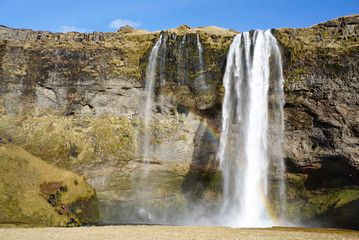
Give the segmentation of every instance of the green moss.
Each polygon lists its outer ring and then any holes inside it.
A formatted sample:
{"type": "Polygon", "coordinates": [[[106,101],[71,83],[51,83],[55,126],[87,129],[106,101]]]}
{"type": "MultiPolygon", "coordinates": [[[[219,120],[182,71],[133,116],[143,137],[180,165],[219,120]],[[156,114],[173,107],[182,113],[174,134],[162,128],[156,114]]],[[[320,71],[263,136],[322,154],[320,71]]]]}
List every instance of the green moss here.
{"type": "Polygon", "coordinates": [[[183,141],[187,141],[188,140],[186,134],[181,134],[178,138],[178,140],[183,141]]]}
{"type": "Polygon", "coordinates": [[[359,200],[359,190],[339,190],[335,192],[323,195],[319,195],[311,197],[306,201],[302,200],[296,201],[288,204],[288,214],[292,218],[294,217],[297,221],[299,216],[301,220],[306,220],[317,217],[321,215],[330,215],[338,209],[343,206],[350,203],[359,200]]]}
{"type": "Polygon", "coordinates": [[[304,187],[305,181],[306,181],[308,176],[305,174],[299,174],[291,173],[287,173],[287,181],[290,187],[289,190],[294,191],[296,192],[305,190],[305,185],[304,187]]]}
{"type": "Polygon", "coordinates": [[[322,222],[330,226],[358,228],[358,224],[352,222],[356,217],[355,211],[359,210],[357,204],[359,201],[359,189],[355,186],[348,186],[343,189],[326,187],[320,188],[309,188],[308,174],[289,173],[287,175],[287,195],[288,199],[287,208],[287,220],[295,222],[308,222],[315,221],[322,222]]]}
{"type": "Polygon", "coordinates": [[[119,156],[120,155],[122,159],[132,159],[135,147],[133,144],[133,138],[134,130],[128,119],[124,118],[118,119],[112,116],[105,118],[95,118],[90,126],[89,131],[96,139],[95,152],[98,152],[99,154],[103,154],[115,156],[119,156]]]}
{"type": "Polygon", "coordinates": [[[110,71],[117,77],[123,76],[127,76],[135,79],[140,80],[142,75],[144,62],[141,63],[140,61],[147,52],[149,52],[155,39],[157,38],[158,34],[140,33],[130,33],[124,35],[121,39],[110,38],[103,43],[105,48],[110,49],[115,52],[119,52],[120,54],[109,60],[110,71]]]}
{"type": "MultiPolygon", "coordinates": [[[[298,69],[291,74],[289,78],[288,77],[289,82],[296,81],[300,81],[303,74],[304,75],[308,73],[308,72],[306,68],[300,68],[302,69],[298,69]]],[[[289,83],[284,83],[287,84],[289,83]]]]}
{"type": "Polygon", "coordinates": [[[294,75],[296,76],[306,74],[308,73],[306,69],[304,68],[297,70],[294,75]]]}
{"type": "Polygon", "coordinates": [[[331,35],[329,31],[322,31],[321,35],[325,38],[331,37],[329,36],[331,35]]]}
{"type": "Polygon", "coordinates": [[[342,73],[348,70],[348,68],[343,66],[339,64],[327,64],[326,66],[325,64],[326,69],[327,69],[332,72],[334,73],[338,73],[336,74],[342,73]]]}
{"type": "Polygon", "coordinates": [[[134,128],[130,120],[126,118],[119,118],[109,115],[101,118],[93,117],[75,117],[77,116],[64,117],[55,113],[46,113],[40,117],[37,117],[29,114],[14,118],[10,116],[4,116],[0,124],[2,136],[11,138],[17,143],[33,154],[47,161],[68,169],[74,169],[78,166],[87,162],[93,162],[97,159],[108,160],[112,160],[117,159],[119,165],[133,158],[133,154],[136,148],[133,138],[134,128]]]}
{"type": "Polygon", "coordinates": [[[350,38],[349,36],[347,40],[354,43],[358,42],[358,38],[355,36],[350,36],[350,38]]]}
{"type": "Polygon", "coordinates": [[[164,141],[161,139],[154,139],[154,138],[150,140],[150,144],[155,145],[160,144],[164,141]]]}
{"type": "Polygon", "coordinates": [[[188,172],[182,184],[182,189],[183,193],[187,196],[188,200],[196,202],[196,201],[209,200],[214,201],[212,200],[217,200],[222,191],[222,177],[221,172],[216,171],[212,169],[202,170],[198,169],[198,170],[188,172]]]}
{"type": "Polygon", "coordinates": [[[99,217],[99,210],[97,204],[96,194],[93,188],[86,183],[85,179],[71,172],[53,166],[30,154],[24,150],[11,144],[0,145],[0,203],[4,211],[0,211],[0,223],[21,223],[33,226],[60,226],[84,224],[97,221],[99,217]],[[81,210],[81,215],[71,209],[77,209],[81,210]],[[74,181],[78,182],[75,186],[74,181]],[[81,205],[78,204],[81,200],[81,205]]]}

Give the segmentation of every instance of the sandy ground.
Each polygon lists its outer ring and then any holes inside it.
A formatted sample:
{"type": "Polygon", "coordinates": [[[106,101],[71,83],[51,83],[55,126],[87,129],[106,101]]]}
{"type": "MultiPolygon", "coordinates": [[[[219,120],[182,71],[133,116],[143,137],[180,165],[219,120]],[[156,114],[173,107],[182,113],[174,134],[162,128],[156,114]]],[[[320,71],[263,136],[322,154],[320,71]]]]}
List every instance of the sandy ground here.
{"type": "Polygon", "coordinates": [[[330,240],[359,239],[359,231],[351,231],[332,229],[284,228],[260,229],[237,229],[225,227],[200,227],[178,226],[103,226],[99,227],[85,227],[63,228],[0,228],[0,240],[70,240],[74,239],[78,240],[87,239],[85,240],[104,239],[108,240],[117,239],[207,239],[244,239],[248,240],[255,239],[278,239],[280,240],[289,239],[293,240],[298,239],[317,240],[321,239],[330,240]]]}

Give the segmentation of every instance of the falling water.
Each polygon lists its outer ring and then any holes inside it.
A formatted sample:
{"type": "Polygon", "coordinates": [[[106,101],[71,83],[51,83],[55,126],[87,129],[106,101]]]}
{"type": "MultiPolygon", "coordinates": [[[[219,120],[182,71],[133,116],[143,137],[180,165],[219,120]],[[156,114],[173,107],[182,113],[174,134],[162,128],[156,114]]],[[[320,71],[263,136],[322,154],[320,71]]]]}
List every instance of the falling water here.
{"type": "Polygon", "coordinates": [[[184,35],[178,49],[177,69],[177,74],[178,80],[177,80],[180,85],[181,83],[181,85],[185,83],[188,77],[188,73],[186,70],[186,65],[185,61],[188,57],[188,49],[184,46],[186,46],[186,43],[187,35],[184,35]]]}
{"type": "Polygon", "coordinates": [[[146,71],[145,100],[143,111],[144,123],[144,133],[142,145],[140,146],[140,150],[142,150],[143,158],[143,166],[133,172],[136,181],[133,190],[136,195],[136,199],[134,211],[127,221],[142,222],[151,222],[152,218],[150,210],[147,200],[153,198],[154,186],[148,180],[150,172],[150,161],[151,157],[150,140],[152,135],[150,129],[150,124],[152,121],[152,113],[155,95],[155,85],[158,79],[161,81],[161,71],[164,72],[164,61],[161,57],[165,51],[167,36],[161,35],[151,50],[146,71]]]}
{"type": "Polygon", "coordinates": [[[200,75],[195,79],[195,85],[196,89],[200,90],[204,90],[206,87],[206,81],[205,76],[203,72],[205,68],[205,64],[204,66],[205,60],[204,62],[203,48],[201,43],[199,34],[197,34],[197,45],[199,61],[199,71],[200,75]]]}
{"type": "Polygon", "coordinates": [[[266,202],[271,188],[268,183],[270,166],[274,169],[275,175],[280,178],[280,189],[277,194],[283,206],[285,186],[283,178],[284,170],[284,165],[280,150],[283,136],[283,79],[281,67],[281,56],[275,39],[269,31],[254,31],[253,36],[249,33],[238,34],[231,44],[227,58],[227,64],[223,82],[225,89],[222,111],[222,126],[218,157],[223,174],[223,203],[221,213],[221,219],[223,224],[234,227],[266,227],[273,226],[273,222],[267,212],[266,202]],[[276,144],[276,151],[271,151],[269,141],[276,144]],[[276,157],[271,156],[276,153],[276,157]]]}
{"type": "Polygon", "coordinates": [[[157,62],[159,50],[162,43],[163,35],[161,34],[158,40],[152,49],[150,55],[147,68],[146,71],[146,87],[145,85],[146,101],[144,111],[144,133],[143,156],[143,161],[145,164],[148,160],[148,150],[150,137],[149,134],[149,124],[151,120],[151,111],[153,103],[154,93],[154,86],[156,78],[157,62]]]}
{"type": "Polygon", "coordinates": [[[200,40],[199,34],[197,34],[197,44],[199,59],[200,66],[200,70],[201,72],[204,68],[204,63],[203,50],[200,40]]]}

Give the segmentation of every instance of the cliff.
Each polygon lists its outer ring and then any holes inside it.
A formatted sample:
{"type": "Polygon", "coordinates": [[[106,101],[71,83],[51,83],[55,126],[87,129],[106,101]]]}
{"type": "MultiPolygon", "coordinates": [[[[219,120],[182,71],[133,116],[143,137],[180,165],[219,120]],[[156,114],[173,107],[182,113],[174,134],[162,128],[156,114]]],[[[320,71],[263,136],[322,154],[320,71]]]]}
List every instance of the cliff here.
{"type": "Polygon", "coordinates": [[[284,63],[286,104],[285,105],[285,132],[286,136],[284,145],[289,183],[289,202],[294,202],[288,206],[290,211],[299,218],[325,222],[332,226],[344,226],[354,228],[359,228],[355,223],[353,213],[358,211],[356,197],[359,177],[358,172],[359,167],[358,122],[359,111],[358,104],[359,80],[358,76],[359,44],[358,32],[359,28],[359,15],[338,18],[303,29],[279,29],[274,31],[281,46],[284,63]],[[293,185],[294,189],[290,189],[293,185]]]}
{"type": "MultiPolygon", "coordinates": [[[[103,215],[106,220],[117,221],[124,216],[131,218],[127,213],[111,211],[111,207],[125,206],[129,209],[134,201],[142,198],[141,192],[150,191],[154,193],[154,204],[160,213],[164,206],[155,201],[165,191],[176,197],[176,201],[168,202],[165,208],[175,212],[189,206],[189,202],[206,202],[210,208],[219,203],[221,196],[221,179],[215,155],[218,144],[221,116],[221,105],[224,92],[222,82],[228,48],[236,32],[215,27],[197,28],[193,29],[185,25],[180,27],[161,32],[167,41],[159,57],[159,80],[156,84],[156,100],[152,109],[153,119],[150,124],[149,164],[143,165],[143,136],[144,132],[143,107],[145,99],[144,86],[149,54],[160,34],[125,27],[114,33],[72,33],[62,34],[0,27],[0,136],[13,138],[15,143],[50,163],[69,169],[85,176],[98,192],[103,215]],[[198,38],[203,48],[204,70],[199,65],[198,38]],[[149,174],[145,181],[153,183],[151,187],[143,183],[142,171],[145,167],[149,174]],[[199,75],[204,76],[205,82],[201,85],[197,84],[199,75]]],[[[336,19],[304,29],[277,29],[272,31],[281,46],[285,79],[285,126],[284,157],[287,163],[289,188],[288,193],[290,213],[294,217],[306,207],[308,213],[302,219],[309,219],[326,213],[307,203],[314,197],[327,197],[334,192],[347,190],[354,191],[347,203],[354,204],[359,182],[359,112],[358,99],[359,83],[358,52],[359,14],[336,19]]],[[[341,207],[340,200],[344,194],[327,203],[325,209],[341,207]]]]}
{"type": "Polygon", "coordinates": [[[355,173],[359,170],[358,139],[358,92],[359,88],[358,75],[358,25],[359,21],[357,15],[340,18],[327,22],[319,24],[307,29],[281,29],[277,31],[277,38],[282,45],[284,58],[284,69],[286,77],[285,91],[286,95],[286,128],[288,139],[287,157],[297,166],[315,168],[327,167],[334,162],[344,171],[355,173]]]}

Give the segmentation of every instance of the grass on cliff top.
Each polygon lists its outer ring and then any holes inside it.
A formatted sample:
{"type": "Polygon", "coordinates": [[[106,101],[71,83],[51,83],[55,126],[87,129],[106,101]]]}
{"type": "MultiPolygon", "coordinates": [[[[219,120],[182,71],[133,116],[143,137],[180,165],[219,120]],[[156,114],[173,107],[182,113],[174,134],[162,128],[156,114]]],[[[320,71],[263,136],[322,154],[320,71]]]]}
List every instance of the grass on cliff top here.
{"type": "Polygon", "coordinates": [[[173,33],[175,33],[179,35],[198,33],[206,33],[212,35],[232,36],[239,33],[239,32],[232,30],[227,29],[215,26],[203,27],[192,28],[187,25],[183,25],[176,28],[169,29],[166,31],[173,33]]]}
{"type": "Polygon", "coordinates": [[[58,168],[32,155],[23,149],[11,144],[0,144],[0,203],[2,210],[0,213],[0,223],[19,223],[28,224],[32,226],[65,226],[69,221],[69,217],[64,215],[59,215],[40,192],[40,185],[45,182],[60,182],[67,187],[67,191],[61,198],[61,202],[66,205],[73,203],[81,199],[88,199],[95,194],[94,190],[86,181],[83,177],[69,171],[58,168]]]}
{"type": "MultiPolygon", "coordinates": [[[[342,34],[343,30],[338,27],[334,29],[324,27],[319,25],[316,25],[309,28],[301,28],[297,29],[289,28],[276,29],[276,38],[282,47],[290,50],[290,63],[292,63],[306,59],[314,63],[316,59],[330,57],[336,59],[340,62],[340,57],[347,54],[351,51],[358,49],[359,46],[358,35],[353,35],[349,34],[346,36],[342,34]]],[[[284,48],[284,54],[286,51],[284,48]]]]}

